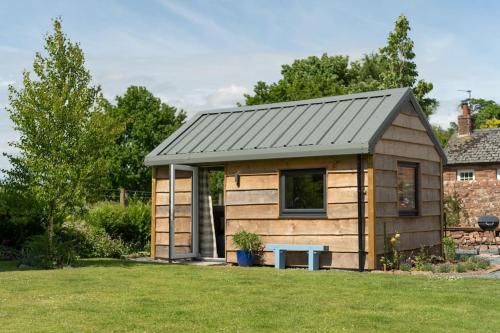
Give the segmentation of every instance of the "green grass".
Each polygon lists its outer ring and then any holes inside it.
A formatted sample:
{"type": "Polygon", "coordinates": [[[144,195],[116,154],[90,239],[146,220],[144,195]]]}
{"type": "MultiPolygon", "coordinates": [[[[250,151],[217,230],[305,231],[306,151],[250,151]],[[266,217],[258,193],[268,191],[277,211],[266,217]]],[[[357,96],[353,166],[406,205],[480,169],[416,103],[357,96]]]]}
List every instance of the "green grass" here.
{"type": "Polygon", "coordinates": [[[421,276],[322,271],[288,270],[277,271],[271,268],[203,267],[180,265],[143,264],[109,260],[91,260],[80,263],[81,267],[61,270],[18,270],[13,263],[0,262],[0,331],[5,332],[251,332],[259,331],[274,332],[333,332],[337,331],[358,332],[384,331],[397,332],[497,332],[500,325],[500,280],[486,279],[465,279],[451,280],[421,276]]]}

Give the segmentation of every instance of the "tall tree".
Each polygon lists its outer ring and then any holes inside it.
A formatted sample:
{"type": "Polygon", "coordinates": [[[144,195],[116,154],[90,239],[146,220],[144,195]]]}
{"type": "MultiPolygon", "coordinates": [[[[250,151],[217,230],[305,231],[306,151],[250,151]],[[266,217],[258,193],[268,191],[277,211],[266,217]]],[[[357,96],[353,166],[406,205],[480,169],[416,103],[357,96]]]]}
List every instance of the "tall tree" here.
{"type": "Polygon", "coordinates": [[[247,105],[304,99],[381,89],[403,87],[411,87],[420,103],[426,115],[430,115],[437,105],[437,101],[427,96],[433,87],[431,83],[418,79],[417,67],[414,61],[415,55],[413,48],[414,44],[409,36],[410,28],[409,20],[402,14],[396,21],[394,30],[388,36],[387,45],[381,48],[378,53],[369,54],[356,61],[350,61],[348,57],[339,55],[331,56],[324,54],[320,57],[312,56],[302,59],[295,60],[291,65],[286,64],[282,66],[282,77],[278,82],[270,84],[260,81],[254,86],[253,95],[245,95],[247,105]]]}
{"type": "Polygon", "coordinates": [[[384,64],[387,68],[381,72],[381,86],[385,88],[412,87],[414,93],[425,113],[429,116],[434,110],[438,104],[437,100],[425,96],[433,89],[432,83],[421,80],[417,81],[418,75],[417,67],[414,61],[415,55],[413,50],[414,46],[414,41],[408,36],[411,29],[409,22],[405,15],[400,15],[395,22],[395,27],[393,31],[389,33],[387,40],[387,45],[379,50],[381,55],[385,59],[384,64]]]}
{"type": "Polygon", "coordinates": [[[20,137],[18,141],[11,143],[20,153],[16,155],[8,155],[12,169],[3,171],[7,174],[9,185],[24,191],[30,191],[41,210],[49,241],[49,255],[53,254],[52,242],[55,228],[62,222],[65,216],[82,208],[88,200],[92,200],[96,194],[105,184],[107,173],[107,165],[103,153],[103,147],[109,146],[114,138],[114,126],[103,111],[103,99],[99,87],[91,86],[91,75],[85,67],[84,54],[78,43],[72,43],[63,32],[60,18],[53,21],[54,32],[45,36],[44,54],[36,53],[33,65],[33,77],[27,70],[23,74],[23,88],[17,89],[13,86],[9,87],[9,105],[7,109],[20,137]]]}
{"type": "Polygon", "coordinates": [[[180,126],[184,121],[187,115],[182,111],[178,112],[176,108],[163,103],[144,87],[130,86],[123,96],[116,97],[116,106],[109,105],[108,110],[109,115],[117,122],[123,125],[123,130],[116,140],[116,144],[112,147],[109,157],[112,166],[111,175],[111,181],[114,188],[122,187],[126,189],[140,191],[151,191],[151,168],[144,166],[144,160],[145,156],[180,126]]]}
{"type": "Polygon", "coordinates": [[[477,98],[470,99],[470,106],[472,111],[473,123],[475,128],[485,128],[498,127],[498,121],[494,121],[500,119],[500,105],[493,100],[489,100],[477,98]]]}

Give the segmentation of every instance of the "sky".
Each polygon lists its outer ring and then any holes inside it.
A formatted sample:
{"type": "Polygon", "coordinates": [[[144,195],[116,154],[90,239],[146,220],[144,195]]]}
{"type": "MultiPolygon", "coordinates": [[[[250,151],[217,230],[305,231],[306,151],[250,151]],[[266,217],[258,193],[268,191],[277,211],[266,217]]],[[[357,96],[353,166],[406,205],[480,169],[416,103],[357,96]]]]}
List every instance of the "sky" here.
{"type": "MultiPolygon", "coordinates": [[[[435,84],[430,96],[438,99],[440,105],[430,122],[446,126],[457,118],[459,101],[467,96],[462,90],[471,89],[473,97],[500,100],[500,22],[500,1],[421,1],[417,0],[381,1],[288,1],[256,0],[222,1],[112,0],[102,1],[50,0],[40,1],[2,0],[0,4],[0,152],[13,153],[7,142],[18,138],[5,109],[8,104],[8,86],[22,87],[22,71],[31,69],[35,53],[43,50],[43,36],[51,31],[52,18],[62,17],[64,31],[72,41],[79,42],[86,55],[86,65],[92,74],[94,83],[101,85],[104,95],[111,100],[124,93],[129,85],[144,85],[163,101],[186,111],[189,117],[199,110],[233,106],[243,100],[243,94],[251,92],[256,81],[274,82],[279,79],[281,66],[296,59],[324,53],[346,55],[356,59],[384,45],[398,15],[403,14],[409,18],[412,29],[411,36],[415,43],[416,60],[420,77],[435,84]]],[[[0,156],[0,169],[9,167],[7,159],[0,156]]]]}

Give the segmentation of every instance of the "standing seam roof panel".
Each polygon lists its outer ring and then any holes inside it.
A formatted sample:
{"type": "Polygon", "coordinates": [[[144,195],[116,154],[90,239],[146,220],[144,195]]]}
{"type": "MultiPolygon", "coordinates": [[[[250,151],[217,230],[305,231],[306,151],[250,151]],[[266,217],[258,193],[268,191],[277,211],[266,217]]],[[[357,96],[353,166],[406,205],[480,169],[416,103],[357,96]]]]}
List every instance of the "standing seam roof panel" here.
{"type": "Polygon", "coordinates": [[[184,141],[186,137],[187,137],[193,132],[200,126],[204,126],[202,125],[209,120],[209,116],[207,115],[201,115],[200,117],[180,135],[166,147],[165,148],[161,153],[163,154],[167,154],[172,152],[175,154],[177,153],[176,148],[185,144],[184,141]]]}
{"type": "Polygon", "coordinates": [[[351,119],[349,123],[345,126],[343,130],[339,135],[336,141],[341,142],[353,142],[351,141],[360,142],[353,138],[353,134],[357,132],[360,127],[360,124],[364,124],[366,120],[370,115],[373,110],[377,108],[383,98],[381,97],[374,97],[372,98],[368,98],[364,105],[359,109],[357,111],[355,115],[351,119]]]}
{"type": "Polygon", "coordinates": [[[316,145],[319,141],[338,120],[340,115],[347,109],[352,102],[353,101],[340,101],[333,107],[331,111],[326,114],[326,116],[312,134],[305,142],[306,144],[311,145],[316,145]]]}
{"type": "Polygon", "coordinates": [[[312,105],[305,106],[300,106],[298,111],[294,112],[297,114],[287,128],[282,132],[280,136],[273,145],[275,147],[285,147],[289,141],[293,138],[297,131],[303,128],[303,124],[302,120],[310,114],[310,109],[312,105]]]}
{"type": "Polygon", "coordinates": [[[307,100],[254,106],[249,106],[220,110],[200,112],[152,151],[145,159],[146,165],[219,163],[228,161],[315,156],[322,156],[371,153],[384,130],[389,125],[405,103],[412,103],[442,158],[446,158],[426,118],[409,88],[402,88],[307,100]]]}
{"type": "Polygon", "coordinates": [[[274,113],[272,109],[267,109],[263,114],[257,121],[253,123],[251,127],[231,148],[231,150],[235,150],[245,148],[252,139],[259,134],[272,117],[274,113]]]}

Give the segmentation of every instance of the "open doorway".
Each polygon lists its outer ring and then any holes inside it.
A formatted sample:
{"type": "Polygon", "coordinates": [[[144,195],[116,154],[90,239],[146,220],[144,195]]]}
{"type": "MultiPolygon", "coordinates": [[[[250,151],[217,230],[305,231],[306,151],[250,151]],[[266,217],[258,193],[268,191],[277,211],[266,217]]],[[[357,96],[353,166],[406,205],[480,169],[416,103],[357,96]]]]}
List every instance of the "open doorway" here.
{"type": "Polygon", "coordinates": [[[224,205],[224,171],[223,167],[200,167],[200,185],[199,189],[200,193],[200,235],[199,239],[200,243],[200,256],[204,258],[225,258],[225,240],[224,242],[225,232],[224,205]]]}

